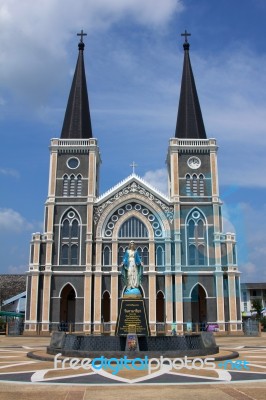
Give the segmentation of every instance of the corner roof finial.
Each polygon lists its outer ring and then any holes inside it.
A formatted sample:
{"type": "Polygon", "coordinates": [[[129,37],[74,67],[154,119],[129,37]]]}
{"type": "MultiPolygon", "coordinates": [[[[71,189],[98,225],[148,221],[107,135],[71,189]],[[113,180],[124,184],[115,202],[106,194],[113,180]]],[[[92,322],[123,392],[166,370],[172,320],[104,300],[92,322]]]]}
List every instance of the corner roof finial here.
{"type": "Polygon", "coordinates": [[[78,49],[83,51],[85,46],[83,41],[83,37],[88,35],[82,31],[84,30],[81,30],[81,32],[76,34],[78,35],[76,36],[80,36],[80,41],[78,47],[80,48],[78,49]]]}
{"type": "Polygon", "coordinates": [[[189,46],[190,46],[187,39],[189,35],[190,37],[191,35],[191,34],[187,32],[187,30],[185,30],[185,32],[180,35],[185,37],[185,41],[183,45],[184,49],[185,50],[189,50],[189,46]]]}

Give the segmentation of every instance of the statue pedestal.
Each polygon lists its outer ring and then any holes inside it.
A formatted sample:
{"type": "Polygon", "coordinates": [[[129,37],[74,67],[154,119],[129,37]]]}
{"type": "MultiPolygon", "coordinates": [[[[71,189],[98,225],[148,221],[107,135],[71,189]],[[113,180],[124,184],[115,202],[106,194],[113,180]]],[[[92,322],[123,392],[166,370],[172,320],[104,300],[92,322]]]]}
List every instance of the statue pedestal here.
{"type": "Polygon", "coordinates": [[[139,336],[149,336],[150,332],[144,300],[142,298],[125,296],[122,300],[119,312],[116,326],[116,330],[115,334],[119,336],[126,336],[134,333],[139,336]]]}

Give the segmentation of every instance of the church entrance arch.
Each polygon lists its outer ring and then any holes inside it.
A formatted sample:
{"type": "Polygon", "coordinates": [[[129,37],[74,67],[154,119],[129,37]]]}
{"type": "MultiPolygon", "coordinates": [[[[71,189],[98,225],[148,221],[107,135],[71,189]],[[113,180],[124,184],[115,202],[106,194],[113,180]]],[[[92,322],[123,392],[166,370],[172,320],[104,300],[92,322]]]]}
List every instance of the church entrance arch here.
{"type": "Polygon", "coordinates": [[[74,288],[69,284],[67,284],[63,289],[61,292],[60,309],[60,322],[75,323],[75,318],[76,298],[76,294],[74,288]]]}
{"type": "Polygon", "coordinates": [[[206,297],[206,293],[203,287],[199,284],[197,284],[193,289],[191,295],[191,310],[192,322],[195,323],[206,323],[207,321],[207,312],[206,297]]]}

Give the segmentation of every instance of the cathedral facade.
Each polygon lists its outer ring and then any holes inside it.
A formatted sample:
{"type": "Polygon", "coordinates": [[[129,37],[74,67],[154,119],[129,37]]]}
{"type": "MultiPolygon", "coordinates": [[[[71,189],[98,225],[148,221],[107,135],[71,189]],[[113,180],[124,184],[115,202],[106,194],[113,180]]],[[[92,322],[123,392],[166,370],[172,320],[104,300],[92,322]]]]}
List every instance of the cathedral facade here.
{"type": "Polygon", "coordinates": [[[217,163],[217,144],[215,139],[207,138],[191,65],[187,37],[184,44],[184,61],[175,137],[170,138],[166,160],[168,172],[168,195],[161,193],[134,173],[129,176],[105,193],[99,194],[99,173],[101,160],[97,139],[93,138],[83,56],[84,44],[81,36],[78,57],[60,138],[51,140],[48,198],[45,204],[44,233],[33,233],[30,250],[30,261],[27,276],[27,305],[25,325],[25,334],[46,334],[63,326],[68,329],[91,334],[109,333],[114,335],[120,302],[125,289],[121,277],[121,265],[124,253],[130,241],[134,241],[144,266],[141,288],[148,316],[151,334],[162,333],[169,334],[173,328],[178,332],[197,330],[208,324],[216,324],[221,332],[228,330],[237,332],[241,327],[240,296],[240,282],[237,261],[235,233],[223,233],[222,204],[219,194],[217,163]]]}

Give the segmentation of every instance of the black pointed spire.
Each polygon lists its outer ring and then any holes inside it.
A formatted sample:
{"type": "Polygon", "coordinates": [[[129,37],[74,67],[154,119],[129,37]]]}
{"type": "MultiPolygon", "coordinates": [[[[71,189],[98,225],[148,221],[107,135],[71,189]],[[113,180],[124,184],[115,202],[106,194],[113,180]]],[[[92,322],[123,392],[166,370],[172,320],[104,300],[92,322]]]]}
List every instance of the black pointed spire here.
{"type": "Polygon", "coordinates": [[[90,113],[85,71],[83,52],[85,46],[83,42],[83,38],[86,34],[82,30],[81,33],[77,34],[81,38],[78,46],[79,52],[75,72],[72,83],[65,115],[61,134],[61,138],[68,139],[85,139],[92,138],[92,131],[90,113]]]}
{"type": "Polygon", "coordinates": [[[186,32],[180,36],[185,36],[185,41],[183,45],[184,51],[184,59],[182,79],[178,112],[177,116],[177,120],[175,136],[176,138],[199,139],[207,139],[203,120],[199,101],[189,55],[189,48],[190,46],[186,38],[191,35],[185,31],[186,32]]]}

